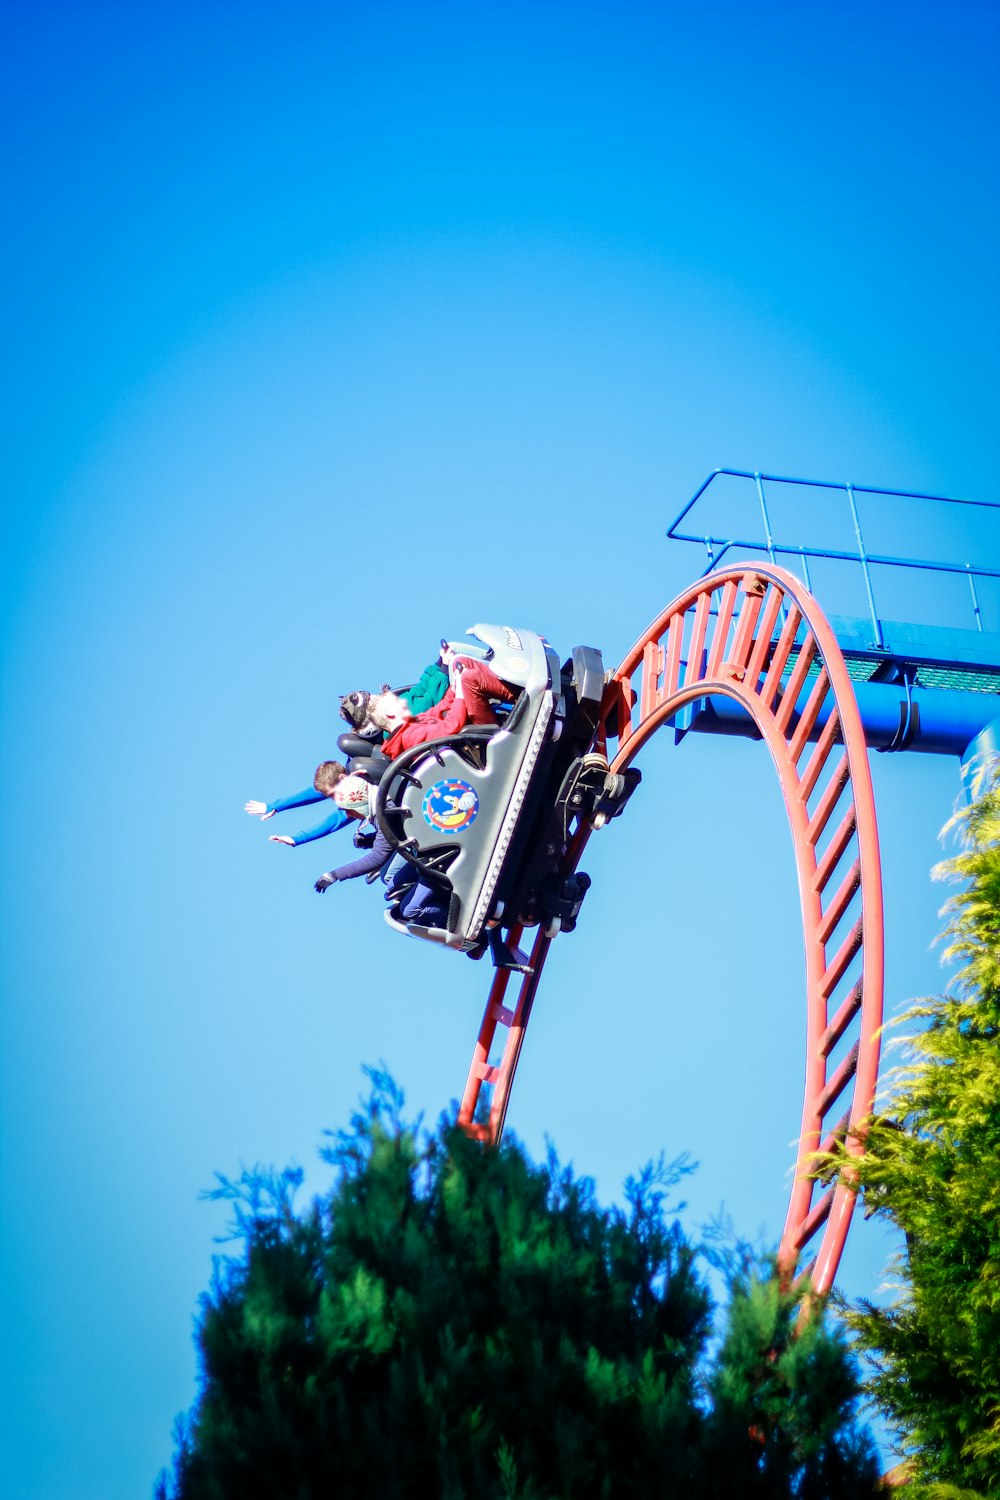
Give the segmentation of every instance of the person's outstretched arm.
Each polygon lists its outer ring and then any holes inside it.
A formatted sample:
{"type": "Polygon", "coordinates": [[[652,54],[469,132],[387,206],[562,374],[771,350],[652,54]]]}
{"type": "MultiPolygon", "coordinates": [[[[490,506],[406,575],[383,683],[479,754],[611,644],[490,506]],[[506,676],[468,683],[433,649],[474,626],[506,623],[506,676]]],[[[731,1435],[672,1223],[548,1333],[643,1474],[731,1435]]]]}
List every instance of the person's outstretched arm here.
{"type": "Polygon", "coordinates": [[[246,801],[244,809],[247,814],[259,817],[264,821],[280,812],[323,801],[326,794],[318,792],[312,786],[297,794],[266,803],[256,800],[246,801]]]}
{"type": "Polygon", "coordinates": [[[252,816],[260,817],[262,821],[274,816],[275,809],[268,804],[258,800],[248,800],[245,804],[244,809],[246,813],[252,816]]]}
{"type": "Polygon", "coordinates": [[[312,829],[299,832],[293,836],[271,835],[269,840],[295,847],[319,839],[339,830],[354,820],[343,810],[335,808],[325,820],[312,829]]]}
{"type": "Polygon", "coordinates": [[[315,890],[321,894],[331,885],[341,881],[355,879],[379,869],[392,855],[393,847],[384,833],[379,829],[372,847],[358,859],[335,870],[326,872],[315,883],[315,890]]]}

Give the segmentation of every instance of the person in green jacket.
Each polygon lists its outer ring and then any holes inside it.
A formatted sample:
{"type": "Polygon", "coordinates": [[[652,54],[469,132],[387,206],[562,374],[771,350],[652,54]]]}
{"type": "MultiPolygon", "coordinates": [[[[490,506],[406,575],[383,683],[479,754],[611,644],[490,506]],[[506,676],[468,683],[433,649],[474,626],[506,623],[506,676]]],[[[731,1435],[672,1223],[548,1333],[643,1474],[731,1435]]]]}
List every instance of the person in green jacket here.
{"type": "Polygon", "coordinates": [[[426,668],[416,683],[398,694],[407,703],[415,716],[437,705],[444,696],[450,685],[449,670],[439,658],[426,668]]]}
{"type": "MultiPolygon", "coordinates": [[[[440,656],[425,668],[417,682],[396,694],[408,705],[414,717],[437,705],[449,689],[450,681],[448,668],[440,656]]],[[[377,696],[362,690],[357,690],[341,698],[340,715],[358,735],[375,740],[385,737],[370,720],[369,707],[373,698],[377,696]]],[[[449,649],[446,642],[441,640],[442,654],[449,649]]]]}

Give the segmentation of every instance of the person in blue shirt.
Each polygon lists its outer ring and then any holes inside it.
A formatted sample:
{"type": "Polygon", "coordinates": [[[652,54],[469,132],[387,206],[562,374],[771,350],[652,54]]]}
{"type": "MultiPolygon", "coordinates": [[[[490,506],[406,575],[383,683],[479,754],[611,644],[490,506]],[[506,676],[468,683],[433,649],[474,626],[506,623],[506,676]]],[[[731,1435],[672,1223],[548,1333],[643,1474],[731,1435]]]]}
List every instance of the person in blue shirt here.
{"type": "MultiPolygon", "coordinates": [[[[277,813],[333,799],[335,788],[346,773],[346,768],[338,762],[326,761],[317,768],[312,787],[294,795],[267,803],[250,799],[245,805],[245,812],[266,821],[277,813]]],[[[340,807],[335,805],[330,815],[315,827],[292,835],[270,835],[270,841],[294,847],[319,839],[346,826],[354,820],[340,807]]]]}

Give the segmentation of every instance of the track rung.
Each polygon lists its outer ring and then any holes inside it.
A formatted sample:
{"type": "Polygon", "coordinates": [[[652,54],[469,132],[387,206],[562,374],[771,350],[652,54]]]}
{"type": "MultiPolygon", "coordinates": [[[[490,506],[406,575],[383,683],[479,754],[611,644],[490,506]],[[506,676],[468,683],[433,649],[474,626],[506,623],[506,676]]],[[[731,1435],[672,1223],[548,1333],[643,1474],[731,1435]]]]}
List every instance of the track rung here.
{"type": "Polygon", "coordinates": [[[814,1256],[796,1277],[793,1283],[793,1289],[797,1291],[801,1289],[806,1282],[811,1278],[815,1270],[819,1256],[814,1256]]]}
{"type": "Polygon", "coordinates": [[[747,666],[746,680],[751,689],[755,690],[771,643],[775,624],[779,614],[783,597],[780,589],[772,588],[765,602],[757,627],[757,632],[747,666]]]}
{"type": "Polygon", "coordinates": [[[856,1042],[831,1078],[817,1101],[816,1112],[821,1120],[832,1103],[836,1100],[856,1073],[858,1062],[860,1043],[856,1042]]]}
{"type": "Polygon", "coordinates": [[[825,665],[823,665],[805,706],[802,711],[789,744],[789,752],[792,762],[797,765],[824,703],[830,691],[829,677],[825,665]]]}
{"type": "Polygon", "coordinates": [[[823,975],[819,985],[820,992],[824,998],[828,999],[839,982],[851,961],[861,947],[863,939],[863,918],[859,917],[830,964],[823,975]]]}
{"type": "Polygon", "coordinates": [[[822,1140],[818,1149],[820,1153],[827,1154],[831,1153],[845,1140],[850,1123],[850,1111],[847,1111],[833,1128],[822,1140]]]}
{"type": "Polygon", "coordinates": [[[820,838],[849,779],[850,770],[846,751],[839,762],[829,784],[823,793],[816,811],[808,826],[806,838],[814,848],[820,838]]]}
{"type": "Polygon", "coordinates": [[[801,1249],[812,1237],[829,1216],[833,1201],[835,1188],[830,1187],[817,1202],[806,1217],[795,1236],[794,1242],[797,1250],[801,1249]]]}
{"type": "Polygon", "coordinates": [[[740,672],[742,681],[754,643],[754,632],[768,581],[755,574],[747,574],[742,581],[742,594],[733,645],[727,657],[729,667],[740,672]]]}
{"type": "Polygon", "coordinates": [[[766,676],[759,695],[762,702],[766,707],[770,708],[792,649],[797,631],[802,620],[801,613],[796,605],[791,604],[781,633],[772,653],[766,676]]]}
{"type": "Polygon", "coordinates": [[[861,1006],[863,997],[863,976],[855,984],[821,1037],[818,1050],[823,1057],[827,1057],[844,1033],[861,1006]]]}
{"type": "Polygon", "coordinates": [[[781,700],[776,712],[776,724],[782,734],[788,736],[792,718],[816,653],[816,642],[810,631],[800,649],[796,664],[782,693],[781,700]]]}
{"type": "Polygon", "coordinates": [[[857,814],[853,801],[817,866],[812,884],[815,891],[822,892],[830,876],[855,832],[857,825],[857,814]]]}
{"type": "Polygon", "coordinates": [[[663,686],[661,700],[677,692],[682,664],[681,655],[683,642],[684,622],[684,615],[675,615],[671,618],[666,638],[663,686]]]}
{"type": "Polygon", "coordinates": [[[837,891],[825,911],[817,932],[818,940],[825,945],[831,936],[860,887],[861,881],[860,859],[855,859],[845,875],[837,891]]]}
{"type": "Polygon", "coordinates": [[[735,604],[737,598],[738,586],[734,580],[728,580],[724,585],[719,599],[717,620],[709,651],[706,676],[715,677],[718,673],[724,657],[730,629],[732,624],[735,604]]]}
{"type": "Polygon", "coordinates": [[[711,602],[711,594],[705,593],[699,597],[695,607],[688,653],[688,663],[685,675],[685,687],[703,680],[705,673],[704,650],[710,616],[711,602]]]}
{"type": "Polygon", "coordinates": [[[657,642],[647,642],[643,652],[640,699],[640,720],[645,719],[652,711],[658,701],[658,685],[663,666],[664,655],[662,647],[657,642]]]}
{"type": "Polygon", "coordinates": [[[513,1023],[514,1017],[514,1011],[497,1002],[490,1009],[490,1016],[495,1022],[503,1025],[509,1029],[513,1023]]]}
{"type": "Polygon", "coordinates": [[[800,782],[800,794],[803,800],[807,801],[813,792],[831,751],[840,733],[840,721],[839,712],[835,706],[822,731],[807,765],[802,774],[800,782]]]}
{"type": "Polygon", "coordinates": [[[490,1084],[495,1084],[499,1075],[499,1067],[484,1062],[478,1064],[475,1070],[479,1078],[484,1082],[490,1084]]]}

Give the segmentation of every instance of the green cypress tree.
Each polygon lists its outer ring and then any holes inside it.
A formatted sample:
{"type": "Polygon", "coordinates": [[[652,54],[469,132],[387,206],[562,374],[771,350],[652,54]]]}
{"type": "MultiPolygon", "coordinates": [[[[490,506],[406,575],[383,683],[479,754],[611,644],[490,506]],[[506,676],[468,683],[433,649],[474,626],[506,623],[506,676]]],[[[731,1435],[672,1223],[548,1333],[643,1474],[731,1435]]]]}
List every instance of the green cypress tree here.
{"type": "Polygon", "coordinates": [[[906,1247],[893,1262],[894,1296],[885,1307],[863,1301],[851,1321],[873,1367],[868,1389],[890,1423],[906,1460],[907,1494],[944,1497],[1000,1495],[1000,787],[995,772],[978,801],[951,820],[963,836],[963,850],[937,867],[936,877],[962,883],[946,904],[945,957],[960,964],[944,995],[912,1006],[901,1020],[910,1026],[904,1063],[893,1071],[891,1096],[868,1130],[861,1174],[867,1207],[891,1220],[903,1233],[906,1247]]]}
{"type": "Polygon", "coordinates": [[[773,1265],[747,1267],[731,1278],[725,1330],[709,1379],[711,1403],[707,1421],[707,1438],[716,1456],[713,1494],[747,1497],[795,1496],[797,1500],[850,1500],[879,1492],[880,1469],[872,1439],[854,1420],[859,1392],[857,1370],[842,1327],[829,1327],[823,1308],[814,1302],[806,1317],[800,1317],[806,1286],[793,1290],[784,1285],[773,1265]]]}
{"type": "MultiPolygon", "coordinates": [[[[775,1424],[758,1388],[738,1389],[740,1323],[724,1342],[715,1384],[703,1374],[713,1310],[697,1254],[669,1213],[667,1200],[688,1167],[657,1163],[626,1184],[625,1208],[604,1210],[595,1201],[593,1185],[554,1160],[535,1166],[514,1141],[487,1152],[447,1121],[431,1135],[404,1124],[399,1093],[384,1075],[375,1075],[371,1100],[324,1152],[336,1170],[333,1190],[300,1212],[293,1204],[301,1173],[248,1173],[216,1190],[234,1210],[237,1252],[219,1262],[198,1323],[202,1391],[190,1419],[179,1426],[173,1472],[158,1485],[160,1500],[318,1500],[322,1497],[495,1497],[499,1500],[763,1495],[822,1500],[872,1493],[870,1456],[855,1443],[854,1489],[803,1485],[803,1476],[824,1477],[810,1453],[773,1463],[749,1429],[770,1422],[769,1436],[811,1424],[816,1415],[803,1396],[803,1379],[831,1359],[838,1404],[822,1419],[833,1434],[854,1433],[847,1391],[857,1389],[843,1343],[818,1327],[812,1345],[790,1350],[791,1303],[781,1299],[783,1387],[802,1404],[802,1415],[775,1424]],[[732,1439],[733,1450],[723,1465],[720,1443],[732,1439]]],[[[762,1325],[750,1338],[750,1365],[767,1363],[767,1331],[762,1325]]]]}

